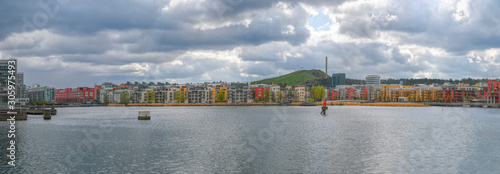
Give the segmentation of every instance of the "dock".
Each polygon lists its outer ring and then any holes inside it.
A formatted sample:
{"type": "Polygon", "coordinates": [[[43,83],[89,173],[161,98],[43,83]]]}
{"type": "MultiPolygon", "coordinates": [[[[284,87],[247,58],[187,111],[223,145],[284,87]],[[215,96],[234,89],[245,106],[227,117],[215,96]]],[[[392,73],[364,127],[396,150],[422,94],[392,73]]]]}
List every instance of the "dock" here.
{"type": "MultiPolygon", "coordinates": [[[[29,115],[43,115],[45,110],[49,108],[17,108],[14,110],[0,109],[0,113],[5,113],[9,111],[11,111],[21,113],[27,113],[29,115]]],[[[56,115],[57,113],[57,109],[53,108],[50,108],[50,112],[50,115],[56,115]]]]}
{"type": "Polygon", "coordinates": [[[11,116],[15,115],[15,119],[16,121],[19,120],[27,120],[27,113],[18,113],[14,114],[6,113],[0,113],[0,121],[6,121],[11,118],[11,116]]]}

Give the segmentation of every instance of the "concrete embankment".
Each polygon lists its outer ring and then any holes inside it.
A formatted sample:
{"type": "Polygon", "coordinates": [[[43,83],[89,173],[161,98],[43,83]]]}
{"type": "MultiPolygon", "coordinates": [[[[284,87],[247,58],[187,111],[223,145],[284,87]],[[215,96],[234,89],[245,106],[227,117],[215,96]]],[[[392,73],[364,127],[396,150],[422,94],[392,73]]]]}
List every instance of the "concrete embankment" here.
{"type": "MultiPolygon", "coordinates": [[[[459,107],[483,107],[500,108],[500,104],[471,103],[450,103],[422,102],[418,103],[406,102],[359,102],[337,101],[330,101],[325,103],[330,106],[340,106],[344,105],[349,106],[376,106],[399,107],[421,107],[436,106],[459,107]]],[[[193,106],[301,106],[302,102],[295,102],[288,104],[266,103],[131,103],[126,105],[124,104],[108,104],[108,106],[120,107],[131,106],[193,106]]],[[[317,102],[313,103],[318,106],[322,106],[324,102],[317,102]]]]}
{"type": "Polygon", "coordinates": [[[500,104],[496,103],[451,103],[433,102],[435,103],[430,102],[425,104],[429,104],[431,106],[438,106],[455,107],[476,107],[493,108],[500,108],[500,104]]]}
{"type": "MultiPolygon", "coordinates": [[[[350,106],[379,106],[398,107],[425,107],[430,106],[430,105],[422,103],[398,103],[394,102],[386,103],[371,103],[353,102],[326,102],[327,105],[334,106],[336,105],[339,106],[345,105],[350,106]]],[[[324,103],[319,102],[315,103],[318,105],[322,105],[324,103]]]]}
{"type": "Polygon", "coordinates": [[[275,106],[278,104],[274,103],[131,103],[126,105],[124,104],[109,104],[108,106],[154,106],[275,106]]]}
{"type": "Polygon", "coordinates": [[[25,113],[10,114],[6,113],[0,113],[0,121],[6,121],[12,117],[10,116],[15,116],[15,118],[13,118],[17,121],[18,120],[27,120],[27,114],[25,113]]]}

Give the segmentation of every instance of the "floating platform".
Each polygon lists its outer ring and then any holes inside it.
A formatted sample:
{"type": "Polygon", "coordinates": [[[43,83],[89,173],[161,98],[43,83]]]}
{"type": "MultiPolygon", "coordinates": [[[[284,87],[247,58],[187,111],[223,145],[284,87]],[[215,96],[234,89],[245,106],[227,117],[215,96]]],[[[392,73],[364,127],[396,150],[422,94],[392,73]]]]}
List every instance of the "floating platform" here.
{"type": "Polygon", "coordinates": [[[151,118],[151,116],[150,111],[139,111],[138,116],[139,114],[138,119],[139,120],[150,120],[151,118]]]}
{"type": "MultiPolygon", "coordinates": [[[[44,111],[49,109],[46,108],[29,108],[28,110],[27,108],[25,112],[30,115],[44,115],[44,111]]],[[[55,115],[57,114],[57,110],[55,108],[51,108],[49,111],[50,115],[55,115]]]]}
{"type": "Polygon", "coordinates": [[[47,120],[50,119],[51,119],[51,109],[45,109],[43,112],[43,116],[44,114],[43,118],[47,120]]]}
{"type": "Polygon", "coordinates": [[[316,104],[312,102],[303,102],[299,105],[302,106],[316,106],[316,104]]]}

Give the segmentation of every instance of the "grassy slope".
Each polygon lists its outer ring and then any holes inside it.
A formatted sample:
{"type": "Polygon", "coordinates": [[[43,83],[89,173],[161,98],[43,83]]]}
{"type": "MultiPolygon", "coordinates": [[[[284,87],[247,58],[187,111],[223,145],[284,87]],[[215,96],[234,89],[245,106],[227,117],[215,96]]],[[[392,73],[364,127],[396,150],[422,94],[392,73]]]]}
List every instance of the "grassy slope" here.
{"type": "MultiPolygon", "coordinates": [[[[299,70],[301,71],[296,71],[289,74],[283,75],[279,77],[271,78],[252,82],[252,84],[259,84],[263,83],[268,84],[273,84],[271,83],[277,84],[298,85],[309,85],[307,84],[314,85],[321,84],[323,80],[324,81],[325,77],[325,73],[323,71],[319,70],[299,70]]],[[[328,78],[330,78],[329,75],[328,78]]]]}

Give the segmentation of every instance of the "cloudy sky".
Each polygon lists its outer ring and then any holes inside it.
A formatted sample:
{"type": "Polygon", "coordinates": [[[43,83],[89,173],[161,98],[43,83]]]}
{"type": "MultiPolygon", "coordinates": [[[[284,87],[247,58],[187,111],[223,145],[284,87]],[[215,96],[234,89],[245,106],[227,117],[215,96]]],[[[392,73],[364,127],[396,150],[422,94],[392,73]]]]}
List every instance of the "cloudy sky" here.
{"type": "Polygon", "coordinates": [[[26,85],[39,84],[60,88],[92,85],[108,81],[116,83],[143,81],[186,83],[221,81],[247,81],[277,76],[300,69],[324,69],[324,57],[329,57],[328,73],[343,72],[350,78],[362,79],[368,74],[378,74],[385,78],[496,78],[500,76],[500,1],[494,0],[473,1],[469,0],[426,0],[412,1],[390,0],[311,0],[307,1],[289,0],[278,1],[270,0],[64,0],[17,1],[0,1],[0,59],[18,58],[20,71],[25,72],[26,85]]]}

